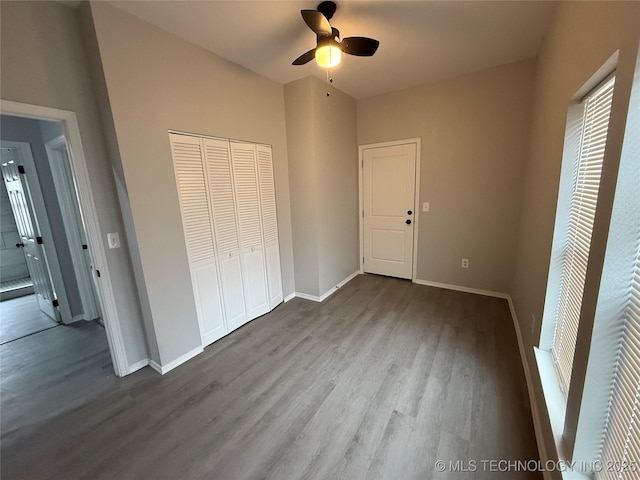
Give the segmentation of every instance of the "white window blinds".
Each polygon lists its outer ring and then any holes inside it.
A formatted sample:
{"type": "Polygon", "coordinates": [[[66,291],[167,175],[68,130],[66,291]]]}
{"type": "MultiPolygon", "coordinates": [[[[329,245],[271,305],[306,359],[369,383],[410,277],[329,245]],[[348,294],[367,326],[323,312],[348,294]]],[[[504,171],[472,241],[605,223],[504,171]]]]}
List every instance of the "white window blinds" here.
{"type": "Polygon", "coordinates": [[[639,477],[640,461],[640,401],[640,247],[639,249],[629,290],[629,297],[624,313],[625,317],[624,328],[617,361],[609,410],[601,450],[601,459],[602,471],[598,478],[607,479],[635,479],[639,477]]]}
{"type": "Polygon", "coordinates": [[[589,94],[583,102],[584,110],[578,155],[573,194],[572,194],[568,228],[562,268],[562,276],[552,353],[558,372],[561,386],[566,394],[570,382],[586,273],[606,142],[615,78],[611,77],[589,94]]]}

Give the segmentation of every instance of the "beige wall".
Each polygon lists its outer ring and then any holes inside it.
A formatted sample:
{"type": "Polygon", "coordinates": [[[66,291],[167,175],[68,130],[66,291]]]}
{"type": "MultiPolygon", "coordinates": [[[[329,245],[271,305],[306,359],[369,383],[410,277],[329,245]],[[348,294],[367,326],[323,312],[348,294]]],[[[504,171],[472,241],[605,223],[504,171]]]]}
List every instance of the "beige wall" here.
{"type": "Polygon", "coordinates": [[[284,294],[293,292],[293,265],[283,90],[282,86],[150,25],[103,2],[91,3],[91,10],[123,171],[126,190],[131,208],[131,220],[137,240],[140,262],[162,364],[166,364],[198,347],[200,341],[169,144],[168,129],[270,144],[273,149],[284,294]]]}
{"type": "Polygon", "coordinates": [[[314,108],[314,129],[316,133],[314,140],[314,147],[317,162],[316,167],[320,197],[318,198],[319,232],[318,243],[319,261],[319,294],[324,294],[350,275],[359,270],[358,203],[357,132],[357,105],[355,99],[335,88],[330,87],[316,77],[312,77],[314,108]],[[331,92],[328,98],[326,92],[331,92]]]}
{"type": "MultiPolygon", "coordinates": [[[[616,84],[600,190],[600,199],[592,243],[592,254],[589,269],[601,270],[621,147],[636,54],[640,37],[640,4],[636,2],[560,2],[539,55],[531,139],[524,185],[514,281],[511,290],[530,368],[535,366],[532,347],[538,343],[548,274],[560,173],[566,116],[570,100],[574,95],[619,48],[616,84]],[[532,314],[536,320],[532,326],[532,314]]],[[[583,318],[592,318],[599,284],[599,272],[591,272],[585,286],[583,318]]],[[[583,375],[590,338],[580,337],[587,341],[578,343],[574,364],[583,366],[577,376],[583,375]]],[[[575,420],[581,397],[569,397],[567,418],[575,420]]],[[[538,375],[532,371],[538,406],[543,406],[538,375]]],[[[548,431],[544,443],[553,446],[553,440],[548,431]]],[[[576,429],[574,423],[568,425],[569,436],[576,429]]]]}
{"type": "Polygon", "coordinates": [[[417,250],[417,279],[505,293],[509,291],[516,240],[523,174],[529,133],[535,63],[530,60],[493,68],[434,84],[383,95],[358,101],[358,145],[418,137],[422,138],[420,203],[430,202],[430,212],[422,212],[419,205],[419,242],[417,250]],[[461,269],[462,257],[470,259],[470,269],[461,269]]]}
{"type": "Polygon", "coordinates": [[[287,146],[289,166],[293,247],[295,278],[295,291],[318,296],[319,294],[317,202],[318,197],[315,171],[316,159],[313,147],[314,132],[312,119],[314,115],[312,107],[312,83],[311,76],[297,81],[284,85],[284,92],[286,119],[287,146]]]}
{"type": "Polygon", "coordinates": [[[314,77],[307,77],[285,85],[285,103],[290,174],[296,284],[296,291],[320,297],[359,269],[358,220],[358,189],[356,127],[356,100],[314,77]]]}
{"type": "Polygon", "coordinates": [[[147,340],[149,360],[161,364],[154,325],[141,263],[137,238],[131,215],[131,208],[126,187],[118,143],[105,80],[91,10],[90,4],[86,2],[79,7],[78,11],[87,59],[93,82],[100,117],[102,121],[102,129],[107,153],[111,161],[115,183],[127,241],[142,318],[147,340]]]}
{"type": "Polygon", "coordinates": [[[126,244],[126,239],[111,167],[104,145],[94,92],[88,70],[76,11],[57,2],[4,2],[0,3],[1,14],[0,97],[6,100],[73,111],[77,116],[105,249],[125,345],[127,360],[131,365],[147,358],[147,349],[141,323],[139,305],[133,280],[131,261],[127,249],[108,249],[106,242],[106,232],[121,232],[121,241],[126,244]]]}

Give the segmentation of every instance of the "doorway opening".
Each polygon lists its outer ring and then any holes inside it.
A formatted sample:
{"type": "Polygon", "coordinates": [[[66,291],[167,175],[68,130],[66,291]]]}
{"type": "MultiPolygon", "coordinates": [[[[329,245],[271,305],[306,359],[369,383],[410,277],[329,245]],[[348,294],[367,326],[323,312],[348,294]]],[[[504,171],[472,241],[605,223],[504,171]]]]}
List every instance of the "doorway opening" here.
{"type": "MultiPolygon", "coordinates": [[[[19,157],[25,172],[30,157],[38,165],[38,169],[32,168],[39,177],[40,189],[30,187],[32,175],[22,174],[17,167],[18,178],[22,180],[35,214],[34,249],[44,273],[40,276],[30,273],[35,297],[38,281],[45,285],[40,291],[38,310],[50,300],[53,307],[56,324],[86,332],[88,326],[106,334],[105,347],[108,351],[115,374],[120,378],[136,370],[128,365],[123,335],[117,309],[114,288],[100,228],[77,118],[74,112],[4,100],[0,100],[0,111],[2,115],[1,141],[15,143],[4,145],[19,157]],[[11,122],[35,122],[38,141],[10,134],[11,122]],[[56,241],[53,234],[54,229],[62,240],[56,241]],[[42,194],[48,189],[46,204],[42,194]],[[49,201],[58,208],[51,207],[49,201]],[[38,209],[46,213],[39,214],[38,209]],[[71,276],[73,281],[66,281],[71,276]]],[[[24,211],[29,209],[25,200],[24,211]]],[[[11,159],[7,159],[7,168],[11,159]]]]}
{"type": "Polygon", "coordinates": [[[0,167],[6,195],[14,222],[7,222],[14,232],[3,232],[3,255],[11,254],[13,263],[8,270],[4,262],[0,268],[0,282],[21,280],[25,285],[29,282],[40,311],[59,323],[68,324],[81,320],[98,320],[101,316],[98,304],[96,286],[92,278],[95,269],[90,254],[84,222],[80,211],[76,185],[70,165],[67,145],[62,122],[28,119],[2,115],[2,132],[0,140],[0,167]],[[22,279],[15,279],[18,274],[22,275],[22,279]]]}
{"type": "Polygon", "coordinates": [[[84,220],[80,210],[76,184],[70,164],[69,151],[62,121],[39,120],[1,115],[2,129],[0,136],[0,169],[2,173],[2,231],[0,277],[4,301],[8,301],[11,305],[4,305],[0,334],[0,343],[4,343],[51,328],[57,324],[68,325],[82,320],[101,322],[101,312],[96,283],[93,279],[96,270],[91,259],[84,220]]]}

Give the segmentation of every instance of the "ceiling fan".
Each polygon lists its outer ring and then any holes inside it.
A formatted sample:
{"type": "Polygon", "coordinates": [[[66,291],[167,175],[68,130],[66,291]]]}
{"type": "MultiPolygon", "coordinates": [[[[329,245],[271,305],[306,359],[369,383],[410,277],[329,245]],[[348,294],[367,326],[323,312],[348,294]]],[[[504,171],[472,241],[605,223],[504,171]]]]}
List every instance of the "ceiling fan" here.
{"type": "Polygon", "coordinates": [[[329,68],[336,66],[340,62],[342,53],[358,56],[373,56],[379,45],[379,41],[371,38],[363,37],[349,37],[341,40],[339,30],[331,26],[329,22],[336,10],[336,4],[332,1],[323,1],[317,6],[317,10],[302,10],[301,14],[307,26],[317,34],[317,44],[315,48],[301,55],[293,61],[291,65],[304,65],[315,58],[319,66],[329,68]]]}

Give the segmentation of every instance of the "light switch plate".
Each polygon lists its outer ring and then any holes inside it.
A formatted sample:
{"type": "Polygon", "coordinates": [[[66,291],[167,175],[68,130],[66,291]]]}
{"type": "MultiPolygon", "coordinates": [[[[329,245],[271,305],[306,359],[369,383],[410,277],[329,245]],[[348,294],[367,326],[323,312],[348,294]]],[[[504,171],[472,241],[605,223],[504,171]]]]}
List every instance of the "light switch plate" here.
{"type": "Polygon", "coordinates": [[[428,212],[430,208],[430,206],[429,202],[423,202],[423,212],[428,212]]]}
{"type": "Polygon", "coordinates": [[[120,248],[120,241],[119,234],[116,232],[112,233],[108,233],[107,235],[108,245],[110,249],[120,248]]]}

